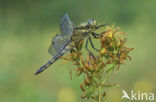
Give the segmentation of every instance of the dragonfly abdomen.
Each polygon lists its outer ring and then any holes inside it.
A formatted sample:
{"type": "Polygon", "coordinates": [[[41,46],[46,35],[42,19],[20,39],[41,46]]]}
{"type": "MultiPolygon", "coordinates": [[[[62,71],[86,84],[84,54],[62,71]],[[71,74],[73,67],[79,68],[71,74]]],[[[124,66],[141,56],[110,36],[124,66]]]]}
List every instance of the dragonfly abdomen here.
{"type": "Polygon", "coordinates": [[[62,53],[58,55],[57,55],[50,60],[44,65],[41,67],[40,66],[40,70],[39,68],[35,73],[35,75],[36,75],[42,72],[46,69],[56,61],[62,56],[66,53],[62,53]]]}
{"type": "Polygon", "coordinates": [[[44,65],[41,67],[40,66],[40,70],[39,68],[35,73],[35,75],[36,75],[42,72],[46,69],[56,61],[65,54],[71,49],[70,42],[69,40],[65,45],[60,51],[61,52],[57,52],[59,53],[55,56],[44,65]]]}

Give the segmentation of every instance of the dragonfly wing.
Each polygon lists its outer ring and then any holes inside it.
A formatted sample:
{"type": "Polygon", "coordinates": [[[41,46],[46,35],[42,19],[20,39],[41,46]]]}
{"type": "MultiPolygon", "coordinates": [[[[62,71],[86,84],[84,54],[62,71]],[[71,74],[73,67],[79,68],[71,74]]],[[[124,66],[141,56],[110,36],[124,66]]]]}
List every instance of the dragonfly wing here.
{"type": "Polygon", "coordinates": [[[67,13],[65,13],[61,19],[60,22],[60,33],[62,34],[57,34],[53,39],[50,47],[48,51],[50,55],[54,56],[55,55],[59,52],[62,47],[70,40],[71,40],[71,37],[73,33],[74,27],[75,27],[73,22],[69,19],[69,17],[67,13]]]}
{"type": "Polygon", "coordinates": [[[50,55],[54,56],[59,52],[60,52],[61,49],[65,46],[68,41],[70,41],[71,37],[70,35],[63,36],[59,34],[57,34],[53,39],[49,48],[48,51],[50,55]]]}
{"type": "Polygon", "coordinates": [[[58,53],[57,52],[53,46],[52,44],[51,44],[48,50],[48,53],[53,56],[54,56],[58,53]]]}
{"type": "Polygon", "coordinates": [[[70,19],[67,13],[65,13],[61,19],[60,22],[60,31],[61,35],[72,35],[73,34],[74,26],[75,28],[74,24],[70,19]]]}

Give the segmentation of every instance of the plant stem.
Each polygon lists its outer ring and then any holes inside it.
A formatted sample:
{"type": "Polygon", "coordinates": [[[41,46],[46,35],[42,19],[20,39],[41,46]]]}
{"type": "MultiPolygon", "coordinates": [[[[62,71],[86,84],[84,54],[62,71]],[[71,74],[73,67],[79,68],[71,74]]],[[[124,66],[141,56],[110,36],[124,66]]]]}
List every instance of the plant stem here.
{"type": "Polygon", "coordinates": [[[99,90],[98,94],[99,92],[99,102],[101,102],[101,86],[100,86],[99,90]]]}

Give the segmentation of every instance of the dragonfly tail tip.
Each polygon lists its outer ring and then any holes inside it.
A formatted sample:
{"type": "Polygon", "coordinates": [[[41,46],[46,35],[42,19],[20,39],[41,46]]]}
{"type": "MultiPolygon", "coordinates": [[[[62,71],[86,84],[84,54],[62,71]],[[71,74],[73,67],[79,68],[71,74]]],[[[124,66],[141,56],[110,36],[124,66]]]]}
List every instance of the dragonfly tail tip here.
{"type": "Polygon", "coordinates": [[[33,74],[35,75],[39,75],[37,74],[41,73],[40,69],[39,71],[37,71],[33,74]]]}

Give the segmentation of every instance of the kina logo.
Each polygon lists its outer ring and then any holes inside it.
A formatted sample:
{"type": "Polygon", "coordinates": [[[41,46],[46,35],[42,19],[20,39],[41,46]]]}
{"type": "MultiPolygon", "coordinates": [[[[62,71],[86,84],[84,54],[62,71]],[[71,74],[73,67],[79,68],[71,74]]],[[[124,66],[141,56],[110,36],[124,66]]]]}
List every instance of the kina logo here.
{"type": "Polygon", "coordinates": [[[154,93],[141,93],[140,91],[134,92],[134,90],[131,90],[131,94],[130,95],[124,90],[122,90],[123,96],[122,95],[121,99],[136,100],[142,100],[147,101],[145,100],[149,101],[153,101],[154,99],[154,93]]]}

